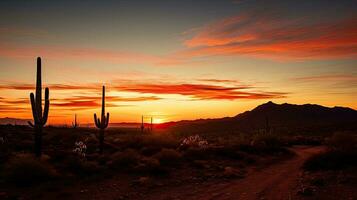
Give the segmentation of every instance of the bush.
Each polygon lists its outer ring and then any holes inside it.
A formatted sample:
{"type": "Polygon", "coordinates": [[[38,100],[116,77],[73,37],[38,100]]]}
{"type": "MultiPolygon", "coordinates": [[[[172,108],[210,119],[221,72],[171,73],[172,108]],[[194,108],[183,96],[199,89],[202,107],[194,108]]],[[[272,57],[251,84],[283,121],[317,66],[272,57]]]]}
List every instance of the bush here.
{"type": "Polygon", "coordinates": [[[112,155],[112,160],[110,166],[111,168],[118,169],[127,169],[129,168],[137,165],[140,159],[140,154],[136,153],[138,152],[132,149],[128,149],[123,152],[118,152],[112,155]]]}
{"type": "Polygon", "coordinates": [[[357,167],[357,159],[356,161],[357,153],[355,152],[348,152],[329,150],[329,151],[316,155],[313,156],[306,161],[303,166],[304,169],[309,171],[326,170],[338,170],[343,169],[349,167],[357,167]]]}
{"type": "Polygon", "coordinates": [[[13,158],[5,165],[4,172],[4,177],[7,182],[15,184],[19,186],[29,186],[35,183],[38,183],[50,180],[56,177],[56,172],[53,167],[52,167],[47,163],[31,155],[27,154],[23,154],[17,156],[13,158]]]}
{"type": "Polygon", "coordinates": [[[181,155],[179,152],[173,149],[162,149],[159,153],[155,154],[155,158],[159,160],[162,165],[171,166],[173,166],[179,164],[180,161],[182,156],[181,155]]]}
{"type": "Polygon", "coordinates": [[[80,176],[86,176],[90,175],[97,174],[101,171],[102,168],[96,163],[98,162],[83,160],[85,159],[80,159],[76,156],[70,156],[66,161],[66,165],[65,167],[67,168],[73,173],[80,176]]]}
{"type": "Polygon", "coordinates": [[[152,175],[165,175],[167,174],[167,170],[163,167],[161,166],[159,161],[155,158],[151,157],[147,158],[145,158],[141,160],[140,164],[137,166],[137,170],[140,172],[146,173],[150,173],[152,175]]]}
{"type": "Polygon", "coordinates": [[[355,135],[346,133],[335,133],[331,138],[327,140],[327,144],[330,149],[332,150],[346,152],[356,151],[357,149],[357,138],[355,135]]]}
{"type": "Polygon", "coordinates": [[[177,148],[179,145],[179,141],[172,136],[168,135],[128,135],[120,137],[120,144],[125,148],[129,148],[140,149],[144,147],[166,148],[177,148]]]}
{"type": "Polygon", "coordinates": [[[184,158],[192,161],[195,160],[209,159],[212,156],[211,149],[205,149],[194,147],[190,147],[184,151],[184,158]]]}
{"type": "Polygon", "coordinates": [[[215,148],[215,153],[217,156],[229,159],[241,160],[243,157],[243,155],[237,150],[239,149],[232,146],[227,146],[229,147],[215,148]]]}
{"type": "Polygon", "coordinates": [[[304,169],[312,171],[321,170],[337,170],[346,168],[351,167],[357,167],[357,159],[356,161],[357,153],[357,141],[356,137],[352,134],[342,133],[338,133],[333,135],[328,141],[327,139],[328,151],[322,153],[317,155],[313,156],[304,163],[304,169]]]}
{"type": "Polygon", "coordinates": [[[282,149],[284,145],[281,138],[279,136],[272,134],[268,134],[262,133],[264,134],[258,134],[253,136],[253,139],[251,143],[252,146],[260,150],[269,152],[274,151],[278,151],[282,149]]]}

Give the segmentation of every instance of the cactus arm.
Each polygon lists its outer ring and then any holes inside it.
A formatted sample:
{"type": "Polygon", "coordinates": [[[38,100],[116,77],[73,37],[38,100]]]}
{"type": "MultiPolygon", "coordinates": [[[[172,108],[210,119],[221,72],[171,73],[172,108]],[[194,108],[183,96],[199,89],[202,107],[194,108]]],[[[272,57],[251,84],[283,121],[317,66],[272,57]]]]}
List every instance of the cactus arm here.
{"type": "Polygon", "coordinates": [[[107,113],[106,122],[106,126],[104,127],[108,127],[109,121],[109,113],[107,113]]]}
{"type": "Polygon", "coordinates": [[[28,121],[29,126],[34,127],[33,123],[30,121],[28,121]]]}
{"type": "Polygon", "coordinates": [[[94,114],[94,118],[95,126],[99,128],[99,125],[97,120],[97,116],[98,115],[94,114]]]}
{"type": "Polygon", "coordinates": [[[97,122],[98,126],[96,127],[100,128],[101,126],[101,121],[98,117],[97,122]]]}
{"type": "Polygon", "coordinates": [[[42,121],[42,87],[41,70],[41,58],[38,57],[37,60],[37,70],[36,87],[36,107],[38,120],[42,121]]]}
{"type": "Polygon", "coordinates": [[[47,121],[48,117],[49,109],[49,103],[50,105],[49,98],[49,90],[47,87],[45,90],[45,100],[44,111],[42,120],[42,124],[45,125],[47,121]]]}
{"type": "Polygon", "coordinates": [[[38,114],[37,112],[35,98],[33,92],[32,94],[31,92],[30,97],[32,112],[35,125],[36,124],[37,124],[39,123],[38,114]]]}

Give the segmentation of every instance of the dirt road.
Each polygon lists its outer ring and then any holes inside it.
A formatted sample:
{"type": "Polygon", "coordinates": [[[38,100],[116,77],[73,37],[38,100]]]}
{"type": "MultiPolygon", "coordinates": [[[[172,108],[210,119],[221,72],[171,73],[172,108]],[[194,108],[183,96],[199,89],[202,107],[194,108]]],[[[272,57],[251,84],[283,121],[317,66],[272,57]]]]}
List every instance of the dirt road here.
{"type": "Polygon", "coordinates": [[[255,170],[251,172],[243,179],[216,184],[191,185],[154,192],[145,196],[145,199],[154,199],[158,200],[179,199],[205,200],[212,199],[226,200],[237,199],[242,200],[265,199],[272,199],[276,200],[285,199],[294,199],[293,197],[296,193],[297,179],[301,170],[301,166],[307,158],[324,150],[324,147],[295,147],[291,149],[297,155],[293,158],[277,164],[272,165],[266,168],[259,170],[255,170]]]}

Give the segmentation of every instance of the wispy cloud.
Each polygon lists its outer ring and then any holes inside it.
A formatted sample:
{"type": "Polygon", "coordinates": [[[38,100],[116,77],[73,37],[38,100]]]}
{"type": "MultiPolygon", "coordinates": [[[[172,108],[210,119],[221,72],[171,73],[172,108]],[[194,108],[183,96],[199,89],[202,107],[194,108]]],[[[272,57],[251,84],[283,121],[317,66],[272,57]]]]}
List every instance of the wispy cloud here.
{"type": "Polygon", "coordinates": [[[261,12],[253,11],[244,12],[238,15],[220,20],[202,27],[189,39],[183,43],[189,48],[176,54],[183,57],[197,57],[217,55],[244,55],[274,59],[319,59],[342,58],[355,58],[357,55],[357,17],[356,15],[339,19],[321,22],[304,17],[281,17],[280,13],[261,12]]]}
{"type": "MultiPolygon", "coordinates": [[[[261,99],[280,98],[284,97],[288,94],[284,92],[258,91],[256,86],[241,83],[235,80],[221,79],[197,79],[198,83],[184,83],[177,81],[176,83],[170,82],[161,82],[154,84],[149,81],[120,80],[114,81],[110,84],[108,84],[108,87],[111,92],[124,92],[139,93],[139,96],[107,96],[106,98],[109,103],[122,102],[129,102],[152,101],[160,100],[164,98],[158,95],[165,95],[174,94],[188,97],[192,100],[224,100],[247,99],[261,99]],[[148,97],[147,94],[153,94],[148,97]]],[[[101,96],[76,95],[61,99],[51,99],[55,101],[55,106],[73,106],[94,107],[99,105],[101,96]]],[[[86,93],[91,92],[89,93],[97,92],[99,87],[91,85],[80,85],[56,84],[54,85],[47,85],[52,90],[64,92],[71,90],[77,90],[86,93]]],[[[34,90],[33,86],[28,84],[20,84],[4,84],[0,85],[0,90],[34,90]]],[[[9,103],[9,100],[0,99],[4,103],[9,103]]],[[[23,99],[16,99],[20,104],[23,99]]]]}
{"type": "Polygon", "coordinates": [[[197,79],[197,81],[205,82],[218,83],[223,83],[234,84],[238,84],[241,82],[237,80],[225,79],[214,79],[210,78],[212,79],[206,78],[207,79],[202,78],[201,79],[197,79]]]}
{"type": "MultiPolygon", "coordinates": [[[[62,98],[50,98],[51,108],[57,109],[76,110],[83,110],[99,108],[101,105],[101,96],[95,97],[97,96],[87,96],[81,95],[83,96],[73,96],[62,98]]],[[[106,96],[106,107],[115,107],[132,106],[134,105],[122,104],[117,104],[120,103],[138,102],[149,101],[153,101],[160,100],[160,97],[152,96],[135,96],[131,97],[111,96],[106,96]]],[[[23,111],[30,108],[30,102],[28,98],[19,98],[15,99],[5,98],[0,98],[0,110],[5,111],[12,111],[19,110],[23,111]]]]}
{"type": "Polygon", "coordinates": [[[116,89],[122,91],[155,94],[177,94],[190,97],[194,100],[225,100],[248,99],[260,99],[281,98],[288,94],[287,93],[275,92],[251,91],[252,87],[248,86],[233,86],[231,87],[227,86],[223,86],[204,84],[178,84],[162,83],[158,84],[142,83],[137,84],[132,84],[122,85],[116,86],[116,89]]]}
{"type": "Polygon", "coordinates": [[[306,82],[331,82],[348,81],[357,82],[357,77],[356,75],[338,74],[325,74],[327,75],[310,76],[293,78],[293,80],[297,81],[306,82]]]}
{"type": "Polygon", "coordinates": [[[351,74],[322,74],[324,75],[309,76],[292,78],[291,80],[296,83],[303,84],[310,84],[314,83],[316,85],[329,85],[328,89],[339,89],[343,88],[350,89],[357,89],[357,75],[351,74]]]}

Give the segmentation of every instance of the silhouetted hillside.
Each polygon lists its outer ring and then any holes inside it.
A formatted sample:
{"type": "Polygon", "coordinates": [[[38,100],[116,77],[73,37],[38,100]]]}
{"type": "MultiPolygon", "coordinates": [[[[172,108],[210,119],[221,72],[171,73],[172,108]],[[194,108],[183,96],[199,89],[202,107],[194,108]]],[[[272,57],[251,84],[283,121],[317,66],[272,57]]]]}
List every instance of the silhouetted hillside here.
{"type": "Polygon", "coordinates": [[[283,103],[285,104],[276,104],[272,102],[268,102],[257,107],[251,111],[247,111],[236,116],[217,119],[204,119],[189,121],[182,121],[171,124],[171,130],[182,133],[190,133],[194,132],[198,133],[215,132],[229,133],[242,132],[256,132],[265,130],[267,123],[271,130],[276,132],[293,133],[307,133],[316,132],[320,133],[327,132],[331,132],[339,130],[357,130],[357,111],[349,108],[339,107],[335,107],[331,108],[318,105],[310,104],[298,105],[283,103]]]}
{"type": "Polygon", "coordinates": [[[0,125],[5,125],[9,124],[16,125],[28,125],[28,121],[32,121],[33,120],[26,119],[10,118],[6,117],[4,118],[0,118],[0,125]]]}

